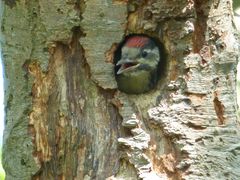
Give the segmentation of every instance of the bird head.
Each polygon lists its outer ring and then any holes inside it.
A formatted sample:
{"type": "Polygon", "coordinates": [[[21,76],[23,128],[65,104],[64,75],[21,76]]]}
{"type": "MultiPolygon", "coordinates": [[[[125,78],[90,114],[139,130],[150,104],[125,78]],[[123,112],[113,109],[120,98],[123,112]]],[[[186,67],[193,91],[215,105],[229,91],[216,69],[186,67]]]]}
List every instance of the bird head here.
{"type": "Polygon", "coordinates": [[[119,75],[123,74],[124,75],[130,75],[135,72],[140,70],[151,71],[157,68],[158,65],[160,60],[160,54],[159,49],[155,42],[151,39],[149,37],[138,35],[130,37],[129,37],[123,45],[121,51],[121,59],[117,61],[116,66],[117,66],[117,70],[116,74],[119,75]]]}

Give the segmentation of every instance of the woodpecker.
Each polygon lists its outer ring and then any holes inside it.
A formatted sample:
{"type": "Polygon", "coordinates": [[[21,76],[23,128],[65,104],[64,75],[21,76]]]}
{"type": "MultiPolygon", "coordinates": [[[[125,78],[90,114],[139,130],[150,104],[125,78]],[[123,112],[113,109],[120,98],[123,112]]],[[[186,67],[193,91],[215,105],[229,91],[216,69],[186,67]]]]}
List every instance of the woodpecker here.
{"type": "Polygon", "coordinates": [[[160,53],[161,50],[154,40],[147,36],[139,35],[135,35],[128,37],[124,43],[119,47],[120,49],[118,53],[120,57],[116,58],[115,63],[115,76],[119,90],[126,93],[131,94],[139,94],[144,93],[152,89],[156,86],[158,79],[159,75],[160,53]]]}

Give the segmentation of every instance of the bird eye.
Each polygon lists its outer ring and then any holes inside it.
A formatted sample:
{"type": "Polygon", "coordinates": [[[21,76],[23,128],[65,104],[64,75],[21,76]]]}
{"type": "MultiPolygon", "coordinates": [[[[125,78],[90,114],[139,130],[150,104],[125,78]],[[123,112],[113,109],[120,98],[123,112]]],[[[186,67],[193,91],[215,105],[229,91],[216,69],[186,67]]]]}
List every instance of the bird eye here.
{"type": "Polygon", "coordinates": [[[147,51],[143,51],[142,53],[142,57],[145,58],[148,54],[148,52],[147,51]]]}

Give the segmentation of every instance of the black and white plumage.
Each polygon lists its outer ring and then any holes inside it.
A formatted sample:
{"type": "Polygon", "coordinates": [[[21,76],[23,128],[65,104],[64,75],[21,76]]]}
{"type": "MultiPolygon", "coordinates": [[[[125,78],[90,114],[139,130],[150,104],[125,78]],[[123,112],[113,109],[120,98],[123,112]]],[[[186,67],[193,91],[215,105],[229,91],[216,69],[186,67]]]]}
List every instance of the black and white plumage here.
{"type": "Polygon", "coordinates": [[[115,54],[115,75],[119,90],[129,94],[137,94],[144,93],[152,89],[156,86],[159,76],[159,68],[160,60],[162,59],[161,54],[161,49],[154,40],[147,36],[143,35],[135,35],[127,38],[121,45],[118,50],[115,54]]]}

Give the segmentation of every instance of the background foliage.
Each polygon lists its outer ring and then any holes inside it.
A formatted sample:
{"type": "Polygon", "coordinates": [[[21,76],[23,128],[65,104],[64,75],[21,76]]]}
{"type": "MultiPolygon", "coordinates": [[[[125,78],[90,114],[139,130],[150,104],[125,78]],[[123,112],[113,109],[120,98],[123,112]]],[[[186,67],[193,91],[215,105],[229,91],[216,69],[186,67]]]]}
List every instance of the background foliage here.
{"type": "Polygon", "coordinates": [[[0,147],[0,180],[4,180],[5,174],[4,170],[3,170],[1,162],[2,156],[2,151],[0,147]]]}

